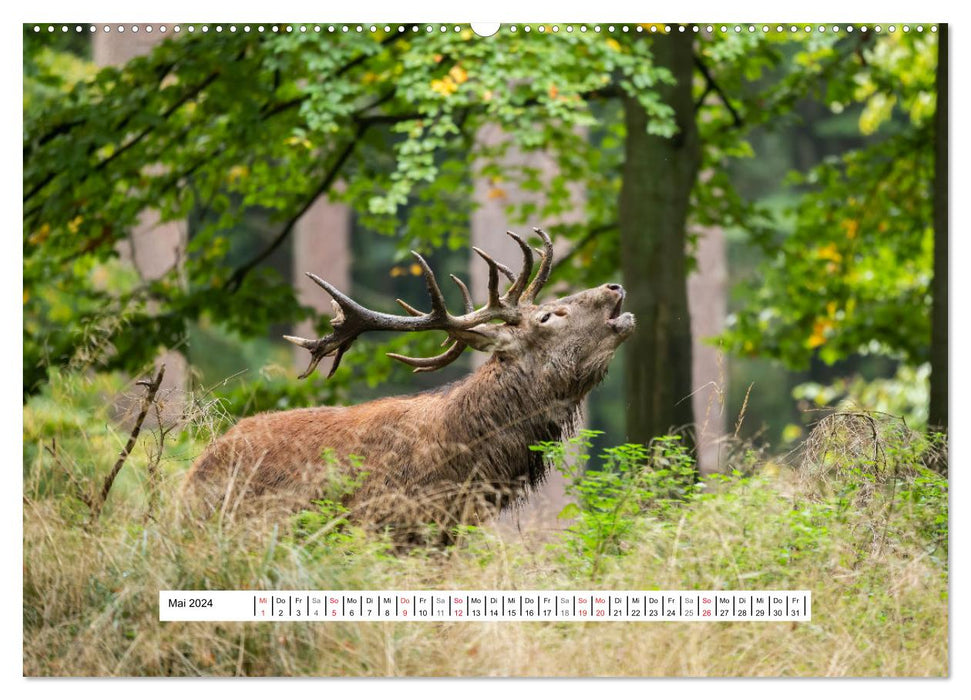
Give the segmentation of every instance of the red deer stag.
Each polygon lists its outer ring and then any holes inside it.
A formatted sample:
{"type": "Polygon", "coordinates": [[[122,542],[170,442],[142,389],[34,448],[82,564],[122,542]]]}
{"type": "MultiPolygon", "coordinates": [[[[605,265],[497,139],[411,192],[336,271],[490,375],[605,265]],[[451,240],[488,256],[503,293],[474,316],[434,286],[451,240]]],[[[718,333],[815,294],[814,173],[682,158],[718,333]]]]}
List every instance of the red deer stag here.
{"type": "Polygon", "coordinates": [[[268,496],[282,497],[289,508],[318,499],[335,475],[357,486],[343,501],[360,523],[406,525],[434,522],[444,525],[475,521],[522,496],[544,478],[547,465],[531,445],[561,439],[571,431],[582,399],[601,381],[617,348],[635,329],[634,315],[621,312],[625,292],[619,284],[607,284],[538,305],[535,300],[553,268],[553,246],[545,231],[534,229],[543,242],[538,273],[531,280],[534,250],[516,233],[507,233],[522,249],[523,265],[518,276],[478,248],[472,248],[489,266],[488,301],[477,310],[465,283],[452,275],[464,298],[465,314],[452,316],[431,268],[417,252],[412,253],[424,274],[432,308],[426,314],[399,300],[408,317],[368,310],[314,274],[307,274],[333,298],[332,333],[319,339],[286,338],[311,352],[310,364],[300,378],[307,377],[324,357],[333,356],[332,375],[352,342],[365,331],[446,331],[452,345],[436,357],[418,358],[389,354],[420,372],[436,370],[456,360],[467,346],[493,356],[471,375],[448,386],[410,396],[385,398],[354,406],[308,408],[260,414],[243,420],[210,446],[191,471],[186,485],[213,509],[268,496]],[[500,273],[512,283],[502,295],[499,290],[500,273]]]}

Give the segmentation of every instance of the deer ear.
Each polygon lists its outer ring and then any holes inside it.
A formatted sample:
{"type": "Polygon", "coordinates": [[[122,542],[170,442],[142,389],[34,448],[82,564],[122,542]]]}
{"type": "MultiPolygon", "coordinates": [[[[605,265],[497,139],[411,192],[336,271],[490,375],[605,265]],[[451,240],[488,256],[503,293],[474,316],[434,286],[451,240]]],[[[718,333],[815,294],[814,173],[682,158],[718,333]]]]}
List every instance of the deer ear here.
{"type": "Polygon", "coordinates": [[[484,352],[497,352],[507,350],[513,345],[514,339],[510,326],[497,324],[480,324],[469,329],[450,331],[450,335],[476,350],[484,352]]]}

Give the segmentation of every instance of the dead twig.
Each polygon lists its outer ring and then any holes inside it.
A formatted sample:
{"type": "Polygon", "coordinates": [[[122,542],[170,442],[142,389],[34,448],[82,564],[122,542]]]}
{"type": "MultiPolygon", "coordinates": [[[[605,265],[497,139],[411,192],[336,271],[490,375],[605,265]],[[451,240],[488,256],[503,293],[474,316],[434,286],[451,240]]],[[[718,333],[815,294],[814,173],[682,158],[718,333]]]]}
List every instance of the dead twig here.
{"type": "Polygon", "coordinates": [[[135,445],[143,423],[150,409],[155,403],[155,398],[162,381],[165,370],[165,365],[161,365],[154,379],[150,381],[146,380],[141,380],[136,384],[148,388],[131,433],[127,442],[110,472],[104,480],[100,493],[91,504],[93,518],[97,520],[106,501],[115,480],[135,445]]]}

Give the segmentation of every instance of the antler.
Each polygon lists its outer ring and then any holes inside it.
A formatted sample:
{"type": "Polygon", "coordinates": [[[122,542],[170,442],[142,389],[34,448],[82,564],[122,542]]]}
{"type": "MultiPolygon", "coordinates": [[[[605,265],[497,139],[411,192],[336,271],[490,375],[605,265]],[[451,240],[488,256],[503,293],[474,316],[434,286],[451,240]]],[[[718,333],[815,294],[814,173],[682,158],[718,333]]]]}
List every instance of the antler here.
{"type": "Polygon", "coordinates": [[[513,232],[506,233],[519,244],[523,254],[523,265],[518,277],[479,248],[472,248],[489,265],[488,303],[476,310],[469,290],[458,277],[450,275],[464,296],[465,314],[452,316],[447,309],[444,296],[429,265],[419,253],[411,251],[422,271],[431,302],[431,311],[423,313],[400,299],[395,300],[410,315],[401,316],[374,311],[362,306],[313,273],[306,274],[331,296],[335,315],[331,320],[332,331],[329,335],[313,340],[291,336],[282,336],[287,340],[310,351],[312,359],[300,378],[308,377],[324,357],[335,356],[328,377],[334,374],[344,354],[357,337],[366,331],[412,331],[443,330],[449,333],[452,344],[446,351],[434,357],[415,358],[388,352],[389,356],[413,367],[415,372],[433,371],[447,365],[459,357],[467,346],[463,341],[451,337],[451,333],[495,320],[515,325],[521,320],[523,306],[533,304],[536,295],[548,279],[552,265],[552,243],[548,235],[538,227],[533,229],[544,242],[540,267],[535,278],[530,282],[533,264],[532,251],[522,238],[513,232]],[[500,296],[498,288],[500,271],[511,280],[511,286],[500,296]]]}

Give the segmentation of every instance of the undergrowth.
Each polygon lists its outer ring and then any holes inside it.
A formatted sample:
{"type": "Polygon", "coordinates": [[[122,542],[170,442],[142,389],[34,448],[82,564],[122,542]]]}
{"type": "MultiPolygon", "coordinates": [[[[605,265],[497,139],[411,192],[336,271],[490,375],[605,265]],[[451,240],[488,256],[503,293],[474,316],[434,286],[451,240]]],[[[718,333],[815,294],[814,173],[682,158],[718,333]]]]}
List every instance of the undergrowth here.
{"type": "Polygon", "coordinates": [[[123,388],[117,378],[60,378],[24,409],[24,674],[31,675],[589,676],[940,676],[948,674],[948,485],[935,467],[942,441],[888,426],[882,417],[821,423],[800,452],[773,462],[753,450],[737,449],[738,461],[723,473],[697,480],[692,459],[676,437],[606,449],[600,470],[586,469],[590,433],[566,443],[536,446],[566,476],[571,503],[561,513],[564,531],[541,539],[504,535],[489,523],[456,531],[453,546],[395,550],[389,536],[366,532],[348,518],[339,497],[355,484],[336,482],[334,491],[289,520],[214,520],[201,525],[183,517],[178,496],[182,476],[221,422],[189,419],[159,445],[157,426],[146,433],[126,464],[100,518],[92,519],[76,495],[79,485],[102,478],[128,436],[109,396],[123,388]],[[813,620],[806,623],[393,623],[159,623],[157,606],[159,589],[554,589],[647,590],[809,589],[813,596],[813,620]],[[157,501],[150,501],[147,468],[154,460],[161,470],[157,501]]]}

